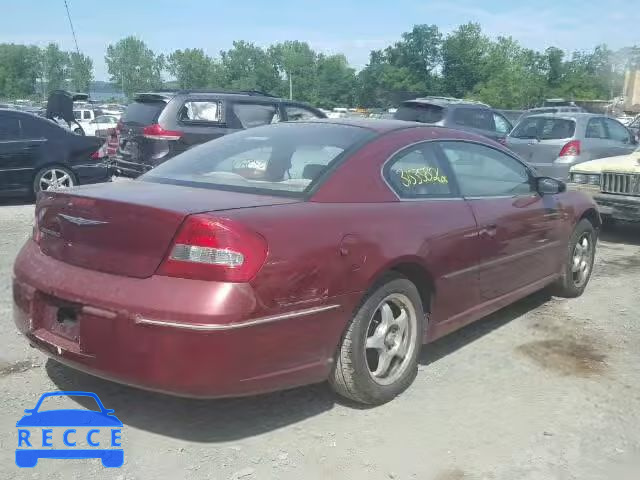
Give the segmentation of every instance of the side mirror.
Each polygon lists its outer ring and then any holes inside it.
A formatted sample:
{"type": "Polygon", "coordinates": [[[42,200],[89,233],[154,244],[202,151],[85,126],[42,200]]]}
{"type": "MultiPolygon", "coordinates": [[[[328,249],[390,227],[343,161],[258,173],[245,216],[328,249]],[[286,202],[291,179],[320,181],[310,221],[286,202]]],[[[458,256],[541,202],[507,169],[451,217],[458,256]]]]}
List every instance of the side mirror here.
{"type": "Polygon", "coordinates": [[[549,195],[561,193],[566,191],[566,184],[559,180],[548,177],[537,177],[536,180],[536,190],[542,195],[549,195]]]}

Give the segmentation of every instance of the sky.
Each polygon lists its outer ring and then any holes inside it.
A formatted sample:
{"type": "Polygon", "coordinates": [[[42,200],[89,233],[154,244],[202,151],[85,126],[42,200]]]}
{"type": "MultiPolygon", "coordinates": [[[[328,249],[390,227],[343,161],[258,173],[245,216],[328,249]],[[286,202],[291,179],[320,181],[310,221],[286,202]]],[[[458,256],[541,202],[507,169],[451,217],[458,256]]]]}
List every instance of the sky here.
{"type": "MultiPolygon", "coordinates": [[[[81,51],[93,58],[95,80],[109,80],[104,57],[107,45],[129,35],[136,35],[157,53],[169,53],[175,49],[201,48],[212,57],[231,47],[234,40],[245,40],[264,46],[287,40],[307,41],[315,50],[327,53],[343,53],[357,70],[366,65],[371,50],[383,48],[396,41],[415,24],[436,24],[444,34],[469,21],[479,22],[488,36],[511,36],[527,47],[542,50],[553,45],[568,51],[592,49],[597,44],[605,43],[613,49],[640,43],[640,9],[637,0],[536,0],[532,2],[512,0],[360,0],[356,1],[338,0],[275,0],[267,1],[249,0],[203,1],[67,0],[81,51]]],[[[40,46],[56,41],[63,50],[74,50],[74,44],[64,5],[64,0],[0,0],[0,43],[34,44],[40,46]]]]}

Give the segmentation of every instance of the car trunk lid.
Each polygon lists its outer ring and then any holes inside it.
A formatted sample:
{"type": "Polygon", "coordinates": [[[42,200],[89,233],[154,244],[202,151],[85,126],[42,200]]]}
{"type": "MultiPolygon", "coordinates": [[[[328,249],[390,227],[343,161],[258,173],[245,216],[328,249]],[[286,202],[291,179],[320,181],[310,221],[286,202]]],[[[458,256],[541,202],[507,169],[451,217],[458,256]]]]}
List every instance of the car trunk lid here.
{"type": "Polygon", "coordinates": [[[40,248],[44,254],[73,265],[103,272],[139,278],[145,278],[153,275],[169,249],[172,240],[183,221],[189,214],[291,203],[296,203],[296,199],[222,191],[136,181],[82,187],[67,191],[43,192],[36,209],[40,248]]]}

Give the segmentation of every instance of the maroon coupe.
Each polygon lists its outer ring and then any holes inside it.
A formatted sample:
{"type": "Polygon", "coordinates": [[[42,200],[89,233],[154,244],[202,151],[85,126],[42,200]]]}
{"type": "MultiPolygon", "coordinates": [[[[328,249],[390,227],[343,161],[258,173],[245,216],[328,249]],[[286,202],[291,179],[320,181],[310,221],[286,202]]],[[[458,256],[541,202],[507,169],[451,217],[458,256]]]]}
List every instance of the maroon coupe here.
{"type": "Polygon", "coordinates": [[[563,182],[539,176],[502,146],[484,138],[452,130],[399,121],[348,120],[273,124],[232,134],[194,148],[165,163],[135,181],[91,186],[40,194],[33,233],[15,261],[15,321],[30,343],[63,364],[118,382],[183,396],[208,397],[246,395],[328,380],[339,394],[370,405],[386,402],[407,388],[416,376],[420,346],[551,284],[559,296],[575,297],[584,291],[592,270],[600,219],[594,202],[577,192],[566,192],[563,182]]]}

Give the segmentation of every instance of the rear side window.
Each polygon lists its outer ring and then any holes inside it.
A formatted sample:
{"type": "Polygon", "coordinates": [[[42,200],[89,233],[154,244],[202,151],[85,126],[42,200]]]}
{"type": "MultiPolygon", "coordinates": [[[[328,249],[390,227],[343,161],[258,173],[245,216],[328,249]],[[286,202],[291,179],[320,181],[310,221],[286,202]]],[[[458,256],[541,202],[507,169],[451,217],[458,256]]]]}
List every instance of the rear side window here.
{"type": "Polygon", "coordinates": [[[616,121],[611,119],[605,119],[606,124],[609,136],[612,140],[624,143],[629,143],[630,139],[630,135],[628,130],[622,125],[616,121]]]}
{"type": "Polygon", "coordinates": [[[90,119],[91,119],[91,112],[89,111],[84,111],[83,114],[83,119],[87,120],[90,119]]]}
{"type": "Polygon", "coordinates": [[[575,121],[567,119],[553,118],[545,118],[530,117],[521,121],[515,128],[511,134],[512,138],[527,139],[551,140],[558,139],[564,139],[573,137],[575,133],[575,121]]]}
{"type": "Polygon", "coordinates": [[[422,144],[403,151],[390,160],[384,170],[385,177],[392,188],[400,198],[446,197],[451,195],[452,191],[448,176],[434,153],[431,145],[422,144]]]}
{"type": "Polygon", "coordinates": [[[20,125],[20,121],[16,118],[12,116],[2,116],[0,119],[0,140],[16,140],[20,138],[20,134],[21,130],[20,125]]]}
{"type": "Polygon", "coordinates": [[[465,126],[485,130],[493,130],[494,128],[491,111],[487,110],[472,108],[458,108],[454,110],[453,117],[454,123],[465,126]]]}
{"type": "Polygon", "coordinates": [[[160,114],[166,105],[166,103],[161,101],[144,101],[146,102],[135,101],[129,105],[122,116],[123,123],[136,124],[142,126],[150,125],[156,123],[160,114]]]}
{"type": "Polygon", "coordinates": [[[276,105],[243,103],[234,103],[232,108],[234,114],[243,128],[250,128],[277,122],[278,120],[277,110],[276,105]]]}
{"type": "Polygon", "coordinates": [[[302,107],[294,106],[285,106],[285,109],[288,121],[292,121],[307,120],[319,118],[314,112],[308,109],[302,107]]]}
{"type": "Polygon", "coordinates": [[[585,138],[601,139],[607,139],[608,137],[606,128],[604,122],[604,118],[591,118],[588,123],[586,129],[585,138]]]}
{"type": "Polygon", "coordinates": [[[442,120],[444,115],[444,109],[440,106],[415,102],[406,102],[400,106],[394,115],[395,119],[407,121],[413,121],[423,123],[436,123],[442,120]]]}
{"type": "Polygon", "coordinates": [[[180,121],[184,122],[205,123],[222,123],[223,119],[222,101],[198,100],[188,101],[181,107],[178,115],[180,121]]]}

